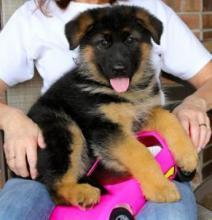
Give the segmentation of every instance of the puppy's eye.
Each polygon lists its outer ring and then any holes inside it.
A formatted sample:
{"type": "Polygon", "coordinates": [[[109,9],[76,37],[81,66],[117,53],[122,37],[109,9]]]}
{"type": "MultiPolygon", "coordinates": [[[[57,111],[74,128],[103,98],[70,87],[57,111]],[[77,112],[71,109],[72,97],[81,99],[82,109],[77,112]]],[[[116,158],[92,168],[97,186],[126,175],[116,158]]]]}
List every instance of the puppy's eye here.
{"type": "Polygon", "coordinates": [[[98,41],[97,45],[96,45],[98,49],[106,49],[110,47],[111,43],[111,42],[105,39],[101,39],[103,40],[98,41]]]}
{"type": "Polygon", "coordinates": [[[100,41],[101,46],[105,48],[108,48],[110,46],[110,42],[108,40],[104,39],[100,41]]]}
{"type": "Polygon", "coordinates": [[[127,44],[131,44],[137,41],[136,40],[131,34],[130,37],[129,35],[125,41],[127,44]]]}

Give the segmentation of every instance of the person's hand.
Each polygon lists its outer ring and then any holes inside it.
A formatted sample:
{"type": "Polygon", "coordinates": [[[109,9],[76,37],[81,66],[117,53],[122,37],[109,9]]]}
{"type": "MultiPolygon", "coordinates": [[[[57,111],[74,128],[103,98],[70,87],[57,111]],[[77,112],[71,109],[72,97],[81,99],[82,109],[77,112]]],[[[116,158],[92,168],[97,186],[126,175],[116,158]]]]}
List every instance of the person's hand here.
{"type": "Polygon", "coordinates": [[[4,147],[6,158],[7,163],[9,167],[15,174],[23,177],[27,177],[30,175],[32,179],[35,179],[37,175],[36,162],[37,164],[37,146],[38,146],[44,149],[45,145],[41,131],[37,125],[29,118],[22,112],[14,108],[8,107],[7,112],[5,115],[2,125],[4,132],[4,147]]]}
{"type": "Polygon", "coordinates": [[[190,96],[185,99],[182,103],[175,108],[173,112],[177,117],[189,136],[190,136],[193,143],[197,148],[199,152],[200,150],[204,148],[209,141],[211,136],[211,132],[210,121],[207,115],[207,109],[204,100],[194,96],[190,96]]]}

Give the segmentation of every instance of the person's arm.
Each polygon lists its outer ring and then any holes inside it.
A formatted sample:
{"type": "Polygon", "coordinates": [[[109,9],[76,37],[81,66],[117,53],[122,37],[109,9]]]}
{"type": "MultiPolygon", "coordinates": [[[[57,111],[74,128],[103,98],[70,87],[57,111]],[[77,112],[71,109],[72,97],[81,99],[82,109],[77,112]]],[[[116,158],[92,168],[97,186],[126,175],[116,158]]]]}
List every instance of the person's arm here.
{"type": "MultiPolygon", "coordinates": [[[[31,10],[37,5],[32,1],[26,1],[20,8],[16,10],[5,25],[0,34],[0,98],[4,93],[7,87],[8,86],[13,86],[17,84],[33,78],[34,72],[34,56],[31,55],[32,47],[34,44],[32,40],[31,19],[34,10],[31,10]]],[[[20,176],[26,177],[30,175],[35,178],[37,171],[36,172],[37,154],[37,146],[43,146],[42,136],[39,127],[21,111],[5,104],[0,101],[0,129],[4,129],[4,147],[6,159],[10,169],[20,176]]]]}
{"type": "Polygon", "coordinates": [[[190,136],[195,146],[197,146],[199,151],[204,148],[210,139],[211,133],[210,121],[207,115],[207,111],[212,110],[212,61],[211,61],[206,65],[194,76],[188,80],[197,90],[192,94],[184,99],[182,103],[174,109],[174,113],[178,118],[185,129],[190,136]]]}
{"type": "MultiPolygon", "coordinates": [[[[16,174],[23,177],[27,177],[30,175],[33,180],[37,175],[36,165],[37,161],[37,146],[45,147],[41,131],[36,124],[21,111],[15,108],[9,106],[5,104],[1,100],[0,105],[0,127],[4,132],[4,147],[6,159],[8,165],[11,170],[16,174]],[[29,171],[27,168],[27,163],[29,166],[29,171]]],[[[2,97],[7,87],[4,81],[0,80],[0,96],[2,97]]]]}

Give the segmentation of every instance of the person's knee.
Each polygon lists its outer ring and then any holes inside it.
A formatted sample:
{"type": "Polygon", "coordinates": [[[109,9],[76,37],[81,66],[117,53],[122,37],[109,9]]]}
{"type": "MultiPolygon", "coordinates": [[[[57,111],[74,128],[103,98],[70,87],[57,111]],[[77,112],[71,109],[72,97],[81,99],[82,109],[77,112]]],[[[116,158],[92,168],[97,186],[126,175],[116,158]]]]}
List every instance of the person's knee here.
{"type": "Polygon", "coordinates": [[[15,178],[8,181],[0,193],[0,219],[8,220],[25,219],[23,220],[33,219],[31,220],[40,219],[47,219],[51,212],[54,207],[54,204],[51,199],[44,185],[35,181],[15,178]]]}
{"type": "Polygon", "coordinates": [[[8,180],[5,185],[3,189],[3,191],[9,190],[16,191],[19,193],[22,192],[28,194],[30,191],[32,195],[33,192],[41,193],[40,192],[46,191],[46,189],[44,185],[36,181],[23,179],[18,178],[15,178],[8,180]]]}
{"type": "Polygon", "coordinates": [[[136,219],[139,220],[154,220],[158,219],[175,220],[196,220],[197,218],[197,209],[195,200],[194,195],[191,188],[189,184],[185,183],[181,183],[175,182],[176,185],[181,194],[181,198],[178,202],[170,203],[161,203],[147,202],[143,209],[141,210],[136,219]]]}
{"type": "Polygon", "coordinates": [[[3,188],[0,194],[0,203],[2,199],[6,198],[11,201],[14,205],[17,202],[22,201],[26,201],[30,204],[34,204],[36,202],[45,202],[49,200],[51,200],[50,196],[45,186],[42,184],[36,181],[31,180],[27,180],[18,178],[15,178],[8,181],[3,188]]]}

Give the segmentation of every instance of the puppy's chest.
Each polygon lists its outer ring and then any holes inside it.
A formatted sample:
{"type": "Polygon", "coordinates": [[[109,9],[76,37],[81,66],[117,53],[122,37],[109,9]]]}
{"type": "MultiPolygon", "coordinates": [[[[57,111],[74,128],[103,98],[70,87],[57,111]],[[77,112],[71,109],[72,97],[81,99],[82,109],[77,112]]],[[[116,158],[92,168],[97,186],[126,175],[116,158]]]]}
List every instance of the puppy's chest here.
{"type": "Polygon", "coordinates": [[[142,106],[139,102],[138,104],[133,103],[112,103],[108,104],[105,104],[100,107],[99,106],[99,110],[104,116],[105,117],[114,123],[116,123],[122,125],[122,127],[129,129],[133,129],[131,128],[138,123],[140,124],[141,123],[146,120],[146,119],[148,116],[148,110],[147,112],[146,108],[142,108],[142,106]]]}

